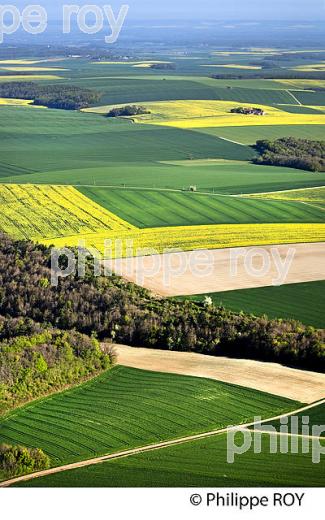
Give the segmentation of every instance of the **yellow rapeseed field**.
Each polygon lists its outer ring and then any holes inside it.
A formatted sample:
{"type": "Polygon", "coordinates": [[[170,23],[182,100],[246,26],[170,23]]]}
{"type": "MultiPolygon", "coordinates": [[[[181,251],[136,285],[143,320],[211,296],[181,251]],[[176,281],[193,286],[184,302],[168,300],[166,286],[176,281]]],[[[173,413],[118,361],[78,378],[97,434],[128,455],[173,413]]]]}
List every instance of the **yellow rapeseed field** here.
{"type": "Polygon", "coordinates": [[[235,69],[252,70],[260,70],[263,68],[260,66],[245,65],[235,64],[212,64],[208,65],[201,65],[201,67],[208,67],[227,68],[235,69]]]}
{"type": "Polygon", "coordinates": [[[22,74],[20,75],[0,76],[0,82],[24,81],[28,81],[51,80],[61,80],[65,78],[59,76],[53,75],[39,75],[35,74],[35,75],[22,74]]]}
{"type": "Polygon", "coordinates": [[[89,199],[71,186],[35,185],[0,185],[0,230],[18,239],[30,239],[48,245],[52,244],[58,247],[77,246],[83,241],[86,248],[99,251],[106,259],[166,252],[170,250],[182,250],[209,249],[274,244],[325,241],[325,224],[245,224],[189,226],[138,229],[89,199]]]}
{"type": "Polygon", "coordinates": [[[285,86],[287,88],[302,90],[308,89],[312,90],[315,88],[324,88],[325,86],[325,80],[309,79],[273,79],[271,80],[267,80],[269,81],[276,82],[280,84],[285,86]]]}
{"type": "Polygon", "coordinates": [[[68,58],[59,57],[61,58],[53,58],[33,60],[34,59],[14,59],[0,60],[0,66],[3,65],[26,65],[28,66],[43,63],[60,62],[65,60],[68,58]]]}
{"type": "MultiPolygon", "coordinates": [[[[140,102],[136,104],[146,108],[151,113],[146,115],[132,116],[131,118],[135,123],[162,125],[185,129],[196,128],[271,125],[302,125],[325,124],[325,114],[298,114],[286,112],[279,107],[277,108],[272,106],[255,104],[253,106],[257,108],[261,108],[265,112],[265,116],[249,115],[231,113],[231,109],[238,107],[252,107],[252,104],[229,101],[203,100],[179,100],[175,101],[170,101],[152,102],[146,103],[140,102]]],[[[96,107],[84,110],[96,113],[106,113],[114,107],[120,107],[125,105],[105,105],[107,106],[96,107]]]]}
{"type": "Polygon", "coordinates": [[[25,238],[33,240],[52,239],[71,235],[86,236],[98,232],[132,231],[134,227],[95,203],[72,187],[67,186],[33,185],[0,185],[0,230],[5,232],[16,238],[21,239],[25,238]]]}
{"type": "MultiPolygon", "coordinates": [[[[106,258],[116,258],[146,255],[176,250],[188,251],[202,249],[212,249],[277,244],[321,242],[325,240],[325,224],[235,224],[233,225],[216,225],[151,228],[129,231],[97,233],[84,237],[86,241],[86,247],[91,250],[95,249],[106,258]],[[105,240],[108,242],[105,249],[105,240]]],[[[71,246],[77,246],[82,236],[76,235],[52,240],[42,240],[47,246],[53,243],[56,247],[71,246]]]]}
{"type": "Polygon", "coordinates": [[[12,59],[13,60],[8,59],[10,60],[0,60],[0,65],[22,65],[33,65],[41,62],[40,61],[40,60],[23,60],[16,59],[18,60],[12,59]]]}
{"type": "Polygon", "coordinates": [[[314,64],[295,66],[297,67],[292,68],[292,70],[304,72],[314,72],[325,71],[325,62],[319,62],[321,63],[314,64]]]}
{"type": "Polygon", "coordinates": [[[316,203],[325,205],[325,186],[320,187],[310,188],[305,189],[291,190],[273,192],[247,195],[243,197],[248,197],[258,199],[278,200],[297,201],[308,203],[316,203]]]}
{"type": "Polygon", "coordinates": [[[168,64],[171,62],[165,61],[97,61],[92,63],[94,65],[100,65],[98,64],[105,65],[127,65],[135,67],[150,67],[150,65],[157,64],[168,64]]]}
{"type": "Polygon", "coordinates": [[[7,66],[4,67],[0,65],[1,70],[3,70],[15,72],[52,72],[63,71],[68,70],[63,68],[47,67],[43,67],[23,66],[19,67],[7,66]]]}
{"type": "Polygon", "coordinates": [[[7,98],[0,98],[0,107],[1,105],[18,106],[26,106],[33,102],[33,100],[12,99],[7,98]]]}

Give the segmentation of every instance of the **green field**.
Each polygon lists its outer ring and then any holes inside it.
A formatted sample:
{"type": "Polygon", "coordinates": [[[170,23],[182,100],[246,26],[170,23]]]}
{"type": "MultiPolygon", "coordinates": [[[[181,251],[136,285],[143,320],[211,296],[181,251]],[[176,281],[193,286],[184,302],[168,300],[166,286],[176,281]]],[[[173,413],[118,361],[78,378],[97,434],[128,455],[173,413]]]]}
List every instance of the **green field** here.
{"type": "MultiPolygon", "coordinates": [[[[112,121],[96,115],[58,110],[36,109],[32,107],[14,107],[2,106],[1,111],[7,125],[0,130],[0,178],[32,172],[41,172],[67,170],[94,167],[102,167],[109,168],[112,163],[128,162],[134,165],[140,162],[154,162],[170,160],[217,158],[236,160],[249,160],[255,155],[251,148],[224,141],[211,136],[183,130],[146,125],[135,125],[127,121],[112,121]]],[[[71,182],[67,173],[66,182],[71,182]]]]}
{"type": "Polygon", "coordinates": [[[183,193],[168,191],[123,190],[95,187],[93,188],[78,188],[83,194],[121,218],[140,228],[153,227],[193,225],[216,224],[252,223],[259,222],[269,223],[278,222],[304,222],[308,223],[315,222],[323,223],[325,219],[324,213],[320,208],[305,205],[298,202],[291,202],[245,199],[226,196],[204,195],[193,193],[183,193]]]}
{"type": "MultiPolygon", "coordinates": [[[[7,164],[1,164],[3,175],[0,179],[4,183],[21,183],[65,185],[72,185],[88,187],[103,186],[176,189],[180,190],[195,185],[199,191],[227,194],[244,194],[306,188],[325,184],[325,173],[318,174],[286,168],[263,166],[244,163],[214,164],[198,165],[194,162],[188,160],[188,167],[182,163],[178,164],[140,163],[117,163],[107,164],[95,167],[85,167],[90,161],[88,156],[81,162],[74,153],[66,158],[59,157],[57,166],[64,169],[34,173],[26,173],[20,167],[20,175],[17,171],[13,174],[13,168],[8,168],[7,164]],[[66,170],[61,162],[66,163],[66,170]]],[[[47,156],[35,159],[45,163],[49,161],[47,156]]],[[[100,158],[94,157],[93,164],[100,163],[100,158]]],[[[53,162],[51,167],[56,167],[53,162]]],[[[23,164],[23,156],[20,163],[23,164]]]]}
{"type": "Polygon", "coordinates": [[[262,453],[254,453],[253,447],[246,453],[236,457],[234,464],[227,464],[227,442],[225,434],[198,441],[105,463],[41,478],[21,484],[26,487],[212,487],[273,487],[284,486],[317,487],[324,486],[325,482],[324,472],[325,468],[324,457],[319,464],[312,464],[311,453],[303,454],[300,446],[298,454],[270,454],[270,442],[268,434],[262,436],[262,453]]]}
{"type": "Polygon", "coordinates": [[[281,427],[283,432],[287,426],[288,432],[297,433],[306,435],[315,435],[325,437],[325,404],[323,403],[314,408],[304,412],[299,413],[294,417],[298,417],[298,421],[297,425],[295,424],[296,420],[292,421],[290,417],[288,419],[288,424],[282,424],[278,421],[274,421],[270,423],[267,423],[275,427],[277,431],[281,431],[280,429],[281,427]],[[312,430],[313,426],[322,427],[323,431],[313,432],[312,430]],[[308,416],[308,423],[304,425],[302,419],[308,416]],[[303,426],[309,428],[309,430],[303,430],[303,426]]]}
{"type": "MultiPolygon", "coordinates": [[[[107,68],[101,72],[97,70],[97,76],[74,79],[74,85],[95,89],[101,92],[102,96],[97,105],[123,104],[136,102],[190,99],[224,100],[262,104],[293,104],[297,103],[286,90],[260,88],[262,89],[249,88],[237,86],[227,86],[223,83],[220,87],[217,80],[198,81],[194,78],[174,79],[160,75],[159,79],[141,75],[137,77],[110,77],[107,68]]],[[[308,105],[322,104],[309,102],[308,105]]],[[[134,69],[138,74],[142,69],[134,69]]],[[[201,68],[201,75],[205,69],[201,68]]],[[[212,69],[210,73],[216,72],[212,69]]],[[[225,72],[224,68],[221,72],[225,72]]]]}
{"type": "MultiPolygon", "coordinates": [[[[305,324],[320,328],[325,328],[325,318],[324,314],[325,302],[325,281],[303,283],[284,285],[282,286],[258,288],[216,293],[209,294],[215,304],[224,306],[235,311],[244,311],[258,316],[265,315],[271,318],[275,318],[292,319],[300,321],[305,324]]],[[[191,297],[183,297],[185,298],[199,301],[203,301],[206,295],[200,295],[191,297]]]]}
{"type": "Polygon", "coordinates": [[[315,140],[325,140],[325,127],[322,125],[284,125],[258,126],[230,127],[199,128],[194,130],[199,131],[199,132],[232,140],[249,145],[255,144],[258,139],[268,139],[273,140],[284,137],[292,137],[315,140]]]}
{"type": "Polygon", "coordinates": [[[157,442],[220,428],[233,424],[245,423],[252,420],[256,414],[266,418],[297,408],[299,403],[257,391],[205,379],[149,372],[123,367],[116,368],[89,382],[73,389],[32,403],[14,412],[0,421],[0,442],[42,448],[51,458],[53,466],[149,444],[157,442]]]}
{"type": "MultiPolygon", "coordinates": [[[[85,234],[88,245],[99,246],[106,237],[134,239],[135,246],[153,247],[157,252],[173,245],[185,249],[264,244],[322,240],[324,230],[312,224],[325,223],[324,204],[317,191],[294,191],[325,185],[325,174],[287,168],[252,164],[256,153],[252,146],[258,139],[275,139],[287,136],[315,140],[325,140],[325,125],[313,124],[317,115],[324,114],[325,90],[311,91],[324,85],[311,73],[306,71],[306,79],[284,81],[255,79],[270,51],[223,55],[200,49],[185,56],[159,54],[159,49],[152,58],[142,49],[132,63],[93,63],[91,59],[63,59],[54,63],[52,76],[49,62],[35,62],[35,75],[25,60],[13,64],[15,76],[8,76],[4,68],[11,64],[0,63],[0,81],[42,79],[42,84],[66,84],[99,91],[102,95],[96,106],[186,100],[194,112],[182,129],[176,123],[186,118],[186,103],[181,103],[174,126],[165,126],[168,119],[160,107],[152,111],[148,124],[83,112],[1,104],[0,155],[0,228],[15,237],[38,240],[44,244],[73,245],[85,234]],[[232,108],[247,103],[251,106],[266,106],[266,111],[279,113],[279,119],[262,118],[250,120],[246,126],[221,127],[217,106],[217,100],[231,102],[223,108],[227,119],[232,108]],[[151,60],[175,63],[175,70],[158,70],[133,66],[151,60]],[[244,79],[212,79],[211,74],[233,74],[244,79]],[[292,190],[278,198],[270,193],[292,190]],[[230,196],[251,194],[252,198],[230,196]]],[[[270,418],[300,407],[301,403],[250,389],[207,379],[153,372],[117,366],[91,381],[27,404],[0,418],[0,443],[41,448],[50,456],[52,467],[253,421],[255,417],[270,418]]],[[[25,486],[93,487],[144,486],[325,486],[325,459],[318,465],[312,464],[310,453],[270,455],[268,447],[269,435],[263,435],[261,455],[250,450],[231,465],[226,463],[227,444],[225,434],[26,482],[25,486]]],[[[293,319],[317,328],[325,328],[325,281],[209,294],[215,303],[235,311],[273,318],[293,319]]],[[[293,54],[275,64],[285,76],[287,70],[310,62],[293,54]]],[[[325,424],[325,406],[321,405],[308,412],[312,424],[325,424]]],[[[206,295],[181,298],[202,302],[206,295]]],[[[244,125],[246,121],[236,119],[237,124],[244,125]]]]}

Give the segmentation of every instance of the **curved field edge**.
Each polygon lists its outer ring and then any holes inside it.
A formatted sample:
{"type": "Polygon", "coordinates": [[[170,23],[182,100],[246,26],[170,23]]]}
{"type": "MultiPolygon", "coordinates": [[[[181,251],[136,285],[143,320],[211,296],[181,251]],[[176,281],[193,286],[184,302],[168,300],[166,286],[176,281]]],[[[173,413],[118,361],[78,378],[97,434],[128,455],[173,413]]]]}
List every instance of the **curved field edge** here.
{"type": "Polygon", "coordinates": [[[267,418],[296,409],[299,403],[289,399],[242,387],[207,379],[140,370],[119,366],[92,380],[77,387],[31,403],[11,413],[0,421],[0,441],[9,444],[22,444],[26,446],[42,448],[50,457],[53,466],[84,460],[150,444],[202,433],[234,424],[247,423],[257,415],[267,418]]]}
{"type": "MultiPolygon", "coordinates": [[[[312,464],[311,453],[304,454],[300,445],[298,454],[270,454],[270,439],[268,435],[262,435],[262,453],[254,453],[254,442],[246,453],[235,458],[234,464],[227,464],[227,437],[226,434],[159,450],[111,461],[96,465],[72,470],[16,484],[17,487],[199,487],[248,487],[293,486],[316,487],[324,486],[324,459],[318,464],[312,464]]],[[[321,445],[325,447],[325,440],[321,445]]],[[[252,441],[256,438],[252,435],[252,441]]]]}
{"type": "Polygon", "coordinates": [[[272,426],[276,432],[285,433],[303,435],[319,436],[325,439],[325,404],[324,402],[308,411],[308,413],[304,412],[297,413],[294,418],[289,416],[287,417],[288,421],[281,421],[275,420],[265,424],[266,427],[272,426]]]}
{"type": "Polygon", "coordinates": [[[281,286],[267,287],[210,293],[199,295],[179,297],[183,300],[189,300],[203,302],[206,297],[210,297],[215,305],[221,305],[234,311],[238,312],[242,311],[259,316],[267,315],[270,318],[294,319],[311,326],[318,328],[325,328],[325,319],[324,315],[325,301],[325,281],[318,281],[316,282],[310,282],[285,285],[281,286]]]}
{"type": "Polygon", "coordinates": [[[149,228],[136,231],[95,233],[86,235],[75,235],[54,239],[39,239],[42,243],[49,246],[53,245],[59,248],[67,246],[74,247],[78,245],[81,239],[85,239],[85,247],[95,253],[98,252],[106,258],[117,258],[137,256],[145,256],[170,252],[198,250],[205,249],[219,249],[252,246],[262,245],[324,242],[325,238],[325,224],[234,224],[232,225],[183,226],[176,227],[149,228]]]}

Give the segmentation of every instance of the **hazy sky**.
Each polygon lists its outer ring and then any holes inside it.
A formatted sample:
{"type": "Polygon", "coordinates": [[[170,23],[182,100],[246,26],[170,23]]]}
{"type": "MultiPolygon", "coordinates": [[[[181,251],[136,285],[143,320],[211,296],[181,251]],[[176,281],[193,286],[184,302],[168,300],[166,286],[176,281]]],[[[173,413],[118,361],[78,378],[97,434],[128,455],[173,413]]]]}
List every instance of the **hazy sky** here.
{"type": "Polygon", "coordinates": [[[23,0],[12,0],[10,3],[19,7],[31,4],[36,4],[45,6],[51,15],[59,16],[62,4],[74,4],[82,6],[87,4],[106,5],[110,4],[117,9],[123,3],[130,5],[129,18],[140,20],[148,19],[152,20],[171,19],[203,19],[252,20],[316,20],[325,19],[325,0],[105,0],[36,0],[27,1],[23,0]]]}

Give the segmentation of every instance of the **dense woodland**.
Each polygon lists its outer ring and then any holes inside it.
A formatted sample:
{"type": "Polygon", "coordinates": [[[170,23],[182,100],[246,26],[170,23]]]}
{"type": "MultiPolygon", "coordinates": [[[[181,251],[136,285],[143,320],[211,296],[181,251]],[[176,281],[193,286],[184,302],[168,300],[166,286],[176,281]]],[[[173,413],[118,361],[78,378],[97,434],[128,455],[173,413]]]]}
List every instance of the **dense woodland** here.
{"type": "Polygon", "coordinates": [[[258,140],[255,147],[259,155],[254,161],[255,163],[276,166],[290,167],[305,170],[319,172],[325,171],[325,141],[312,141],[304,139],[298,139],[291,137],[274,140],[276,141],[262,140],[258,140]]]}
{"type": "MultiPolygon", "coordinates": [[[[55,288],[50,285],[50,248],[24,241],[15,241],[4,235],[0,236],[0,314],[8,318],[30,319],[37,323],[63,330],[76,330],[89,336],[96,334],[99,339],[145,347],[198,352],[213,355],[276,361],[295,366],[325,372],[325,330],[319,331],[294,321],[274,320],[237,313],[205,303],[181,302],[170,299],[158,299],[151,296],[146,290],[124,281],[117,277],[93,277],[91,270],[83,280],[73,276],[60,280],[59,286],[55,288]]],[[[38,325],[18,321],[14,327],[11,323],[2,325],[3,342],[0,347],[1,356],[7,356],[10,348],[16,349],[15,339],[10,338],[12,330],[21,328],[36,339],[36,352],[43,355],[44,348],[39,340],[38,325]]],[[[66,336],[68,342],[75,337],[72,347],[78,343],[78,335],[66,336]]],[[[52,341],[46,334],[54,334],[50,331],[44,335],[45,343],[52,341]]],[[[54,333],[59,342],[64,338],[54,333]]]]}
{"type": "Polygon", "coordinates": [[[77,110],[88,107],[96,102],[101,98],[98,92],[73,86],[61,85],[40,85],[34,82],[6,82],[0,85],[0,97],[7,98],[18,99],[33,100],[33,104],[44,106],[50,108],[70,110],[77,110]]]}
{"type": "Polygon", "coordinates": [[[99,343],[95,338],[86,336],[75,331],[67,331],[57,330],[43,324],[38,324],[29,319],[18,318],[18,319],[0,317],[0,415],[12,408],[22,403],[81,381],[110,367],[113,361],[113,354],[108,350],[102,350],[99,343]]]}
{"type": "Polygon", "coordinates": [[[33,448],[28,448],[21,446],[13,446],[5,444],[0,444],[0,477],[11,478],[20,475],[39,471],[47,469],[50,467],[50,459],[41,449],[33,448]]]}

